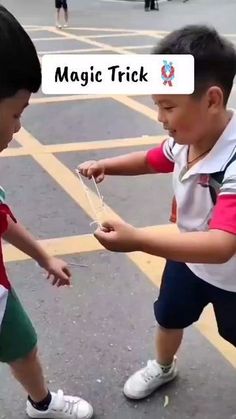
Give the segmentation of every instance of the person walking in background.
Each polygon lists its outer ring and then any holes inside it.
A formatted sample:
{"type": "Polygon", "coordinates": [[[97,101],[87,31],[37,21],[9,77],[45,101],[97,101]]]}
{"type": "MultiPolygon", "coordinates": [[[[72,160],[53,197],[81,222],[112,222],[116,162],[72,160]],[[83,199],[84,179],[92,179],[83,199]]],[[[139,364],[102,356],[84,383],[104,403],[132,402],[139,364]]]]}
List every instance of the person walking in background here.
{"type": "Polygon", "coordinates": [[[144,7],[145,11],[153,10],[157,10],[158,11],[159,9],[158,0],[156,0],[156,3],[155,0],[145,0],[145,5],[144,7]]]}
{"type": "Polygon", "coordinates": [[[66,27],[68,26],[68,9],[67,0],[55,0],[56,16],[56,26],[57,28],[61,28],[62,27],[61,23],[60,22],[60,18],[61,10],[63,7],[64,15],[64,25],[62,26],[66,27]]]}

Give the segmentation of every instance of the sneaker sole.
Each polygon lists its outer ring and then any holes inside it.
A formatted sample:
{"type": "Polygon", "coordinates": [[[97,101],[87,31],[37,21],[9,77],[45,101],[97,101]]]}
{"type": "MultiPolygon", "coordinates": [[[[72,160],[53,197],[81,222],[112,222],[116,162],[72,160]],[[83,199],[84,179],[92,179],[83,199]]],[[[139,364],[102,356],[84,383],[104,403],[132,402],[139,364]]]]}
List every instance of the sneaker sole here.
{"type": "MultiPolygon", "coordinates": [[[[34,419],[34,418],[36,419],[43,418],[47,419],[48,417],[42,414],[44,413],[42,411],[41,415],[39,414],[41,413],[37,414],[30,412],[30,411],[27,406],[26,411],[26,413],[29,418],[34,419]]],[[[91,419],[93,417],[94,413],[92,406],[91,407],[91,408],[87,415],[86,416],[85,415],[83,419],[91,419]]],[[[57,418],[56,413],[55,414],[54,418],[57,418]]]]}
{"type": "Polygon", "coordinates": [[[147,393],[140,393],[137,396],[129,393],[125,388],[124,386],[123,392],[126,398],[133,400],[140,400],[145,398],[156,392],[159,388],[163,386],[176,379],[178,375],[178,371],[176,369],[176,371],[173,376],[172,376],[164,381],[157,387],[152,390],[151,390],[147,393]]]}

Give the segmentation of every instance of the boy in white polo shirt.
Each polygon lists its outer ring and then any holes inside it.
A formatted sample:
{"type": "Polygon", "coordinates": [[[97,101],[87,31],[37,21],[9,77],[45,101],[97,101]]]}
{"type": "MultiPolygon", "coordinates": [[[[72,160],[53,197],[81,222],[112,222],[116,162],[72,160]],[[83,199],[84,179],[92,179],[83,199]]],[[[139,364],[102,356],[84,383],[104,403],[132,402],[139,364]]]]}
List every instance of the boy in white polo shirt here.
{"type": "Polygon", "coordinates": [[[179,231],[170,235],[161,229],[151,232],[136,228],[123,222],[107,221],[102,229],[98,229],[95,233],[96,238],[109,250],[123,252],[141,251],[162,257],[167,260],[159,296],[154,305],[155,314],[158,325],[156,339],[156,359],[147,362],[147,366],[139,370],[128,379],[124,387],[124,394],[131,399],[140,399],[149,395],[163,384],[173,380],[177,374],[175,355],[181,343],[184,328],[197,321],[207,303],[213,304],[220,335],[236,347],[236,181],[236,115],[226,108],[236,70],[236,53],[233,45],[223,38],[212,28],[195,25],[177,30],[166,36],[153,51],[158,54],[192,54],[195,59],[195,91],[193,95],[154,95],[153,99],[158,108],[158,119],[169,133],[169,137],[161,146],[151,150],[99,161],[86,162],[79,167],[81,173],[89,178],[93,175],[99,183],[107,175],[131,175],[173,172],[173,182],[177,223],[179,231]]]}

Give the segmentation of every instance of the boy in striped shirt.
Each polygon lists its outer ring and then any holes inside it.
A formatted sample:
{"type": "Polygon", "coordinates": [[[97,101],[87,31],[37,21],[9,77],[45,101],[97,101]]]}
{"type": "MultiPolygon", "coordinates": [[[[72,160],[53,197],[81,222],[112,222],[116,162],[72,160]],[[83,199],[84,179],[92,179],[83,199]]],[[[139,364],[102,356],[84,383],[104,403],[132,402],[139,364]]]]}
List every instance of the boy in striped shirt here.
{"type": "Polygon", "coordinates": [[[148,151],[142,151],[104,160],[86,162],[79,166],[80,172],[89,179],[93,175],[97,181],[102,181],[105,175],[134,175],[156,173],[172,173],[175,198],[174,213],[179,231],[170,234],[157,228],[152,232],[137,228],[123,222],[116,221],[106,222],[102,229],[98,229],[95,234],[100,243],[109,250],[123,252],[141,251],[167,259],[159,295],[154,305],[154,312],[158,326],[155,341],[156,357],[135,373],[125,383],[124,394],[131,399],[141,399],[151,394],[162,385],[174,379],[178,375],[175,355],[182,341],[184,329],[198,320],[205,306],[211,303],[215,312],[219,333],[222,337],[236,347],[236,172],[236,113],[227,108],[227,104],[236,72],[236,53],[234,45],[219,35],[214,28],[198,25],[190,25],[168,34],[155,48],[154,54],[193,54],[195,61],[195,92],[191,95],[152,95],[158,110],[158,119],[168,133],[167,138],[161,146],[148,151]]]}

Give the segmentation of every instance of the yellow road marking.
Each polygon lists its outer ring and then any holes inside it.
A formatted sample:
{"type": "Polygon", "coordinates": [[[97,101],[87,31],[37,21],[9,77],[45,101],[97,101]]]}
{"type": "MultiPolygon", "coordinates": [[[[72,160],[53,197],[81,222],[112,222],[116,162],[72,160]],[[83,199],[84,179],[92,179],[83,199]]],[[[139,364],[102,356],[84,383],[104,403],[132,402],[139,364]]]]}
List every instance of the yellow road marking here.
{"type": "MultiPolygon", "coordinates": [[[[127,46],[123,47],[127,50],[131,50],[130,49],[134,50],[138,49],[136,50],[141,49],[150,49],[150,50],[153,48],[153,44],[149,44],[151,45],[139,45],[131,46],[127,46]]],[[[148,54],[148,51],[147,52],[148,54]]]]}
{"type": "MultiPolygon", "coordinates": [[[[96,55],[96,53],[101,51],[101,49],[99,48],[85,48],[83,49],[77,49],[59,50],[55,50],[41,51],[37,51],[37,53],[40,57],[42,55],[61,54],[77,54],[94,52],[96,55]]],[[[102,51],[106,52],[112,50],[108,47],[109,48],[104,48],[102,51]]]]}
{"type": "Polygon", "coordinates": [[[53,41],[57,40],[55,41],[62,40],[66,40],[68,39],[63,36],[59,36],[57,37],[46,37],[36,38],[32,38],[30,39],[34,42],[43,41],[53,41]]]}
{"type": "MultiPolygon", "coordinates": [[[[38,242],[47,250],[50,255],[56,256],[72,254],[95,251],[103,249],[99,242],[95,239],[93,235],[80,235],[76,236],[66,237],[60,238],[39,240],[38,242]]],[[[30,257],[14,247],[8,244],[3,245],[3,250],[4,258],[5,262],[11,262],[29,260],[30,257]]]]}
{"type": "MultiPolygon", "coordinates": [[[[85,31],[96,32],[119,33],[123,33],[125,32],[129,34],[132,33],[137,33],[140,35],[159,35],[164,36],[170,33],[169,31],[161,30],[155,31],[157,30],[143,30],[124,28],[104,28],[98,27],[100,28],[92,27],[70,27],[66,30],[71,30],[81,32],[85,31]]],[[[38,31],[52,31],[56,28],[52,26],[43,26],[29,25],[25,25],[24,27],[27,31],[31,32],[38,31]]],[[[236,33],[225,33],[221,36],[228,37],[236,37],[236,33]]],[[[65,30],[64,31],[63,29],[59,31],[64,34],[65,30]]],[[[85,35],[88,36],[90,35],[85,35]]]]}
{"type": "Polygon", "coordinates": [[[77,151],[84,151],[95,150],[108,149],[132,147],[140,146],[155,145],[160,144],[164,140],[165,136],[144,136],[140,137],[129,138],[96,141],[68,143],[60,144],[42,145],[39,152],[38,147],[31,147],[9,148],[5,150],[0,154],[0,158],[6,157],[10,157],[25,156],[40,153],[57,153],[77,151]]]}
{"type": "MultiPolygon", "coordinates": [[[[160,30],[156,31],[150,30],[140,30],[136,29],[118,28],[119,29],[111,28],[105,28],[81,27],[70,27],[69,30],[79,31],[104,32],[113,32],[117,33],[119,32],[123,33],[124,32],[129,33],[133,33],[135,32],[139,34],[143,35],[151,33],[156,34],[164,34],[164,35],[169,33],[168,31],[164,31],[160,30]]],[[[51,30],[51,29],[54,30],[54,27],[49,26],[45,26],[46,30],[52,31],[51,30]]]]}
{"type": "MultiPolygon", "coordinates": [[[[84,190],[76,175],[62,163],[52,154],[48,154],[40,153],[43,147],[32,135],[23,128],[15,137],[18,142],[24,147],[33,147],[36,152],[32,156],[38,163],[65,191],[87,214],[92,219],[94,219],[94,215],[87,200],[84,190]]],[[[112,209],[105,205],[105,209],[108,216],[117,219],[121,219],[112,209]]],[[[91,191],[91,194],[95,207],[100,207],[100,202],[96,194],[91,191]]]]}
{"type": "Polygon", "coordinates": [[[47,96],[36,98],[38,97],[32,98],[31,97],[30,104],[36,105],[34,104],[41,104],[52,103],[70,101],[79,101],[84,100],[97,99],[110,98],[110,96],[108,95],[70,95],[68,96],[47,96]]]}
{"type": "Polygon", "coordinates": [[[157,118],[157,113],[156,111],[132,98],[125,96],[118,95],[116,96],[112,96],[113,99],[122,104],[137,112],[138,112],[144,115],[158,123],[157,118]]]}
{"type": "MultiPolygon", "coordinates": [[[[108,48],[108,44],[105,44],[100,42],[94,41],[90,39],[86,38],[86,36],[79,36],[75,34],[68,33],[63,31],[63,35],[68,38],[73,40],[77,40],[83,43],[86,43],[95,47],[101,48],[103,50],[108,48]]],[[[114,47],[110,46],[110,50],[117,52],[121,54],[125,54],[126,53],[123,48],[118,47],[114,47]]],[[[62,32],[56,29],[51,29],[51,32],[60,35],[61,33],[62,32]]]]}
{"type": "Polygon", "coordinates": [[[128,37],[133,36],[131,37],[139,36],[139,33],[137,32],[127,32],[125,33],[114,33],[108,34],[110,33],[96,35],[90,34],[92,35],[83,35],[83,36],[94,39],[107,38],[113,38],[118,37],[120,38],[130,36],[128,37]]]}
{"type": "Polygon", "coordinates": [[[51,30],[47,28],[49,27],[29,27],[31,28],[26,28],[27,32],[32,32],[45,31],[49,31],[51,30]]]}

